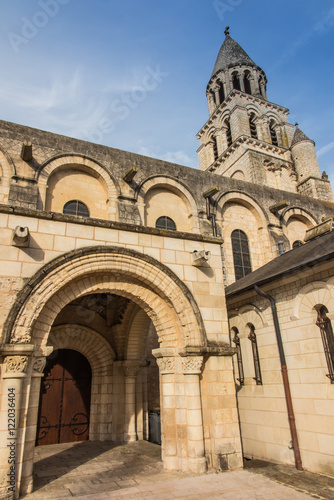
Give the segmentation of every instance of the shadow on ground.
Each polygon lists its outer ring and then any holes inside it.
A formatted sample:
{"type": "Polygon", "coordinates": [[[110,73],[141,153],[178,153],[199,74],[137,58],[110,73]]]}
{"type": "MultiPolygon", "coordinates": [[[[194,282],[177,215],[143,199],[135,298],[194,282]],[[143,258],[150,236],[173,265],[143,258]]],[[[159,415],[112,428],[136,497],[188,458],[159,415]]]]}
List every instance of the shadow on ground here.
{"type": "Polygon", "coordinates": [[[280,465],[258,460],[250,460],[244,459],[244,468],[250,472],[260,474],[270,479],[291,487],[298,491],[310,494],[316,498],[322,498],[330,500],[334,500],[334,478],[305,471],[298,471],[295,467],[287,465],[280,465]]]}

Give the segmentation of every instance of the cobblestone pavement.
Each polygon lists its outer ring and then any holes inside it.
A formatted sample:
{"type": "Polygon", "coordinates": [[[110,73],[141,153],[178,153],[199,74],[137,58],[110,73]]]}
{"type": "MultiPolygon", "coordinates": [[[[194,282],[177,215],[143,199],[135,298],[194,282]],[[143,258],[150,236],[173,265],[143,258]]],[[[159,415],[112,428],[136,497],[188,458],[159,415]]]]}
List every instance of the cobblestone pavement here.
{"type": "Polygon", "coordinates": [[[142,441],[124,445],[107,442],[87,442],[37,447],[35,453],[34,492],[24,498],[28,500],[60,500],[67,499],[84,500],[133,499],[168,500],[176,498],[187,500],[195,500],[204,498],[231,500],[244,500],[248,499],[267,500],[273,497],[278,500],[334,499],[334,479],[316,474],[296,471],[293,467],[269,464],[257,461],[245,462],[246,470],[221,473],[212,472],[202,475],[178,472],[165,472],[162,465],[159,446],[142,441]]]}

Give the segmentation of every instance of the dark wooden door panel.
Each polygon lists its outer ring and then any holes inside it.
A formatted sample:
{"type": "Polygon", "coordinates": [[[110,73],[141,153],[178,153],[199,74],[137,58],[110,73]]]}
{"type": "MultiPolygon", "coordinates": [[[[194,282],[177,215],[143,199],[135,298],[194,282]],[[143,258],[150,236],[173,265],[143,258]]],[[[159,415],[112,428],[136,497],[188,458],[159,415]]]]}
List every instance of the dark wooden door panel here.
{"type": "Polygon", "coordinates": [[[70,349],[60,349],[53,352],[47,361],[43,378],[41,384],[41,391],[36,445],[61,443],[88,440],[89,436],[89,423],[91,388],[91,368],[86,358],[78,352],[70,349]]]}

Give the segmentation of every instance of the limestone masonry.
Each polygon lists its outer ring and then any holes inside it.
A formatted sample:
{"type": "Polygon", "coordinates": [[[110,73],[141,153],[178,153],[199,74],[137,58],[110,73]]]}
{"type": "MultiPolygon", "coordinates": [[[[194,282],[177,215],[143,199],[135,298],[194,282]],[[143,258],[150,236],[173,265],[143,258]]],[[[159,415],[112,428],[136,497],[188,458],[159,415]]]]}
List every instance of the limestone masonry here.
{"type": "Polygon", "coordinates": [[[0,120],[0,304],[1,350],[0,499],[13,499],[33,491],[33,463],[35,446],[87,440],[123,442],[147,440],[160,444],[165,469],[199,472],[242,468],[244,458],[257,458],[326,474],[334,474],[334,340],[332,324],[334,317],[334,200],[328,177],[319,168],[313,141],[288,121],[289,110],[267,100],[266,75],[227,32],[206,90],[210,117],[198,133],[199,170],[10,123],[0,120]]]}

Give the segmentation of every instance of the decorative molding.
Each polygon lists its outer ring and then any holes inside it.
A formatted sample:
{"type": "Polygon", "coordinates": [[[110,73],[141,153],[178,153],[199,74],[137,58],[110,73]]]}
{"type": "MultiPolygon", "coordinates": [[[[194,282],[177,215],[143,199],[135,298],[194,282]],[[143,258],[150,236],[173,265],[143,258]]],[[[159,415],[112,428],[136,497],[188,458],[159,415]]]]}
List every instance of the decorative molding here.
{"type": "Polygon", "coordinates": [[[7,356],[4,361],[4,365],[5,373],[25,373],[26,371],[28,361],[28,357],[26,356],[7,356]]]}
{"type": "Polygon", "coordinates": [[[175,358],[173,357],[163,357],[161,358],[157,358],[156,361],[159,368],[160,373],[163,374],[170,373],[174,373],[175,371],[175,358]]]}
{"type": "Polygon", "coordinates": [[[190,357],[185,357],[182,359],[183,367],[183,372],[186,374],[197,374],[201,373],[201,371],[203,363],[203,357],[201,356],[188,356],[190,357]]]}

